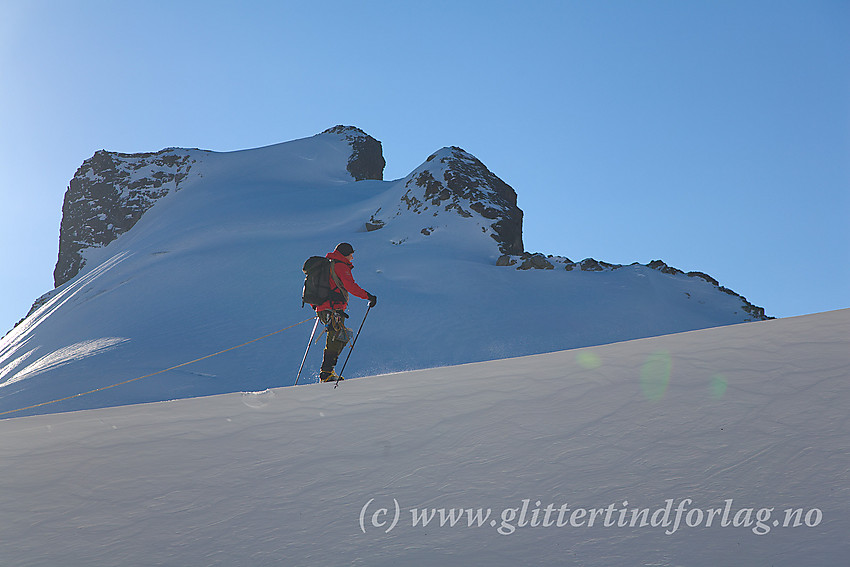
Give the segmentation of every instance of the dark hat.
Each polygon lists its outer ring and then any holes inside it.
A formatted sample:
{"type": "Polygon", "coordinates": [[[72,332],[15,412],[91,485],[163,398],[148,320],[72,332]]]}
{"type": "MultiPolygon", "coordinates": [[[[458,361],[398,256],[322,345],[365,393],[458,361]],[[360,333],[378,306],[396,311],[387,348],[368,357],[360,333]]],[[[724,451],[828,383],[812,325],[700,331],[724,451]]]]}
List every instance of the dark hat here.
{"type": "Polygon", "coordinates": [[[348,256],[354,252],[352,245],[346,242],[342,242],[336,246],[335,252],[338,252],[344,256],[348,256]]]}

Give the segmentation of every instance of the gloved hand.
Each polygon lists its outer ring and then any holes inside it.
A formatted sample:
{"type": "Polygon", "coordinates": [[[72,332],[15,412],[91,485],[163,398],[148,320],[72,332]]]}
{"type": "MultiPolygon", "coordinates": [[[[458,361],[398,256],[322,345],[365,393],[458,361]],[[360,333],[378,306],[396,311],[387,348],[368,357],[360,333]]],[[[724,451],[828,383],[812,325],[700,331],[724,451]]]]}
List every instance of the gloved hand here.
{"type": "Polygon", "coordinates": [[[367,295],[369,303],[369,308],[374,307],[377,303],[377,297],[367,292],[367,295]]]}

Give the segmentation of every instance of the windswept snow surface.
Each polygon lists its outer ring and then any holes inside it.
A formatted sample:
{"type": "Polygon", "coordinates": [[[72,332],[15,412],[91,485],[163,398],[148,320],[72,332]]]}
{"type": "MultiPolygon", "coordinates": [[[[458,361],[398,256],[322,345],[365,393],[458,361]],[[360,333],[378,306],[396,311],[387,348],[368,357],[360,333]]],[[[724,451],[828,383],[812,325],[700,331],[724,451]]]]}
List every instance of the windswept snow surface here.
{"type": "MultiPolygon", "coordinates": [[[[44,306],[0,340],[0,413],[64,398],[14,415],[67,411],[292,385],[311,329],[309,323],[202,362],[109,389],[102,388],[151,374],[243,343],[311,317],[311,309],[301,309],[302,266],[306,257],[331,251],[339,241],[350,241],[356,250],[354,276],[361,286],[379,296],[345,372],[354,377],[527,355],[749,321],[739,299],[698,278],[662,273],[639,264],[601,273],[559,269],[520,271],[495,265],[500,253],[488,220],[477,214],[466,216],[434,206],[420,195],[421,207],[415,211],[399,206],[416,176],[431,167],[440,176],[441,161],[434,158],[400,181],[354,181],[345,168],[352,148],[342,135],[325,134],[263,148],[227,153],[190,150],[193,174],[160,200],[128,231],[104,247],[84,249],[86,265],[77,276],[53,291],[44,306]],[[392,212],[384,228],[367,233],[366,224],[377,210],[392,212]]],[[[322,347],[312,348],[301,381],[316,381],[322,347]]],[[[365,314],[365,302],[352,298],[350,326],[356,328],[365,314]]]]}
{"type": "Polygon", "coordinates": [[[850,418],[850,309],[796,318],[722,327],[577,350],[349,380],[338,386],[319,384],[0,421],[0,556],[4,565],[37,566],[427,565],[738,566],[832,566],[845,564],[850,550],[850,418]]]}

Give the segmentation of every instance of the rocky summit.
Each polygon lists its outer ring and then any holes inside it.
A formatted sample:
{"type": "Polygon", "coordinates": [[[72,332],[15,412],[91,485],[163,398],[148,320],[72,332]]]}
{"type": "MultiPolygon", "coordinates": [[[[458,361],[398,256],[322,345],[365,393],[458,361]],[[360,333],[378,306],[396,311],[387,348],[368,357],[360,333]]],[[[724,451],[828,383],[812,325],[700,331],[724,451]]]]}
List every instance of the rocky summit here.
{"type": "MultiPolygon", "coordinates": [[[[158,152],[130,154],[100,150],[82,164],[71,180],[65,195],[60,230],[59,255],[54,271],[54,284],[58,287],[75,276],[85,264],[83,249],[104,247],[127,231],[160,199],[172,192],[178,191],[191,172],[194,164],[206,154],[212,153],[199,150],[169,148],[158,152]]],[[[346,168],[354,180],[382,180],[385,163],[380,142],[356,127],[338,125],[321,133],[343,138],[351,149],[346,168]]]]}
{"type": "Polygon", "coordinates": [[[324,131],[322,134],[334,134],[342,136],[351,145],[351,153],[346,168],[356,181],[369,180],[383,180],[383,172],[385,165],[381,142],[370,136],[357,127],[338,125],[324,131]]]}
{"type": "Polygon", "coordinates": [[[401,182],[400,198],[388,206],[382,207],[372,214],[366,226],[368,230],[378,230],[398,218],[414,214],[423,216],[421,232],[427,236],[434,230],[433,223],[426,219],[439,216],[441,211],[465,218],[483,218],[482,229],[498,243],[499,249],[503,254],[519,254],[523,252],[522,229],[523,213],[517,205],[517,196],[515,190],[493,173],[476,157],[458,147],[446,147],[429,156],[423,164],[401,182]]]}
{"type": "Polygon", "coordinates": [[[132,228],[147,210],[168,193],[177,190],[190,173],[194,161],[189,150],[167,149],[154,153],[125,154],[100,150],[82,164],[70,182],[64,198],[60,229],[59,256],[54,271],[54,284],[58,287],[75,276],[86,263],[82,253],[87,248],[105,246],[132,228]]]}

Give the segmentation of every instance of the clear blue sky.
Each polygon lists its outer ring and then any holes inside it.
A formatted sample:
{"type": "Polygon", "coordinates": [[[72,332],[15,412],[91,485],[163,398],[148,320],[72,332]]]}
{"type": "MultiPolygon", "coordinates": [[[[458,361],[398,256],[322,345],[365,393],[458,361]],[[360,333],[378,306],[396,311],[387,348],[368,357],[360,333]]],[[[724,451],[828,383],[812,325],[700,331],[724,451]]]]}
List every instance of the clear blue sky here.
{"type": "Polygon", "coordinates": [[[52,288],[63,194],[76,169],[99,148],[131,153],[177,146],[226,151],[260,146],[313,135],[338,123],[358,126],[383,142],[387,179],[403,177],[441,146],[460,145],[516,189],[524,213],[526,250],[620,263],[661,259],[680,269],[704,271],[778,317],[850,307],[850,1],[721,1],[377,1],[287,2],[3,0],[0,9],[0,335],[26,313],[33,299],[52,288]]]}

